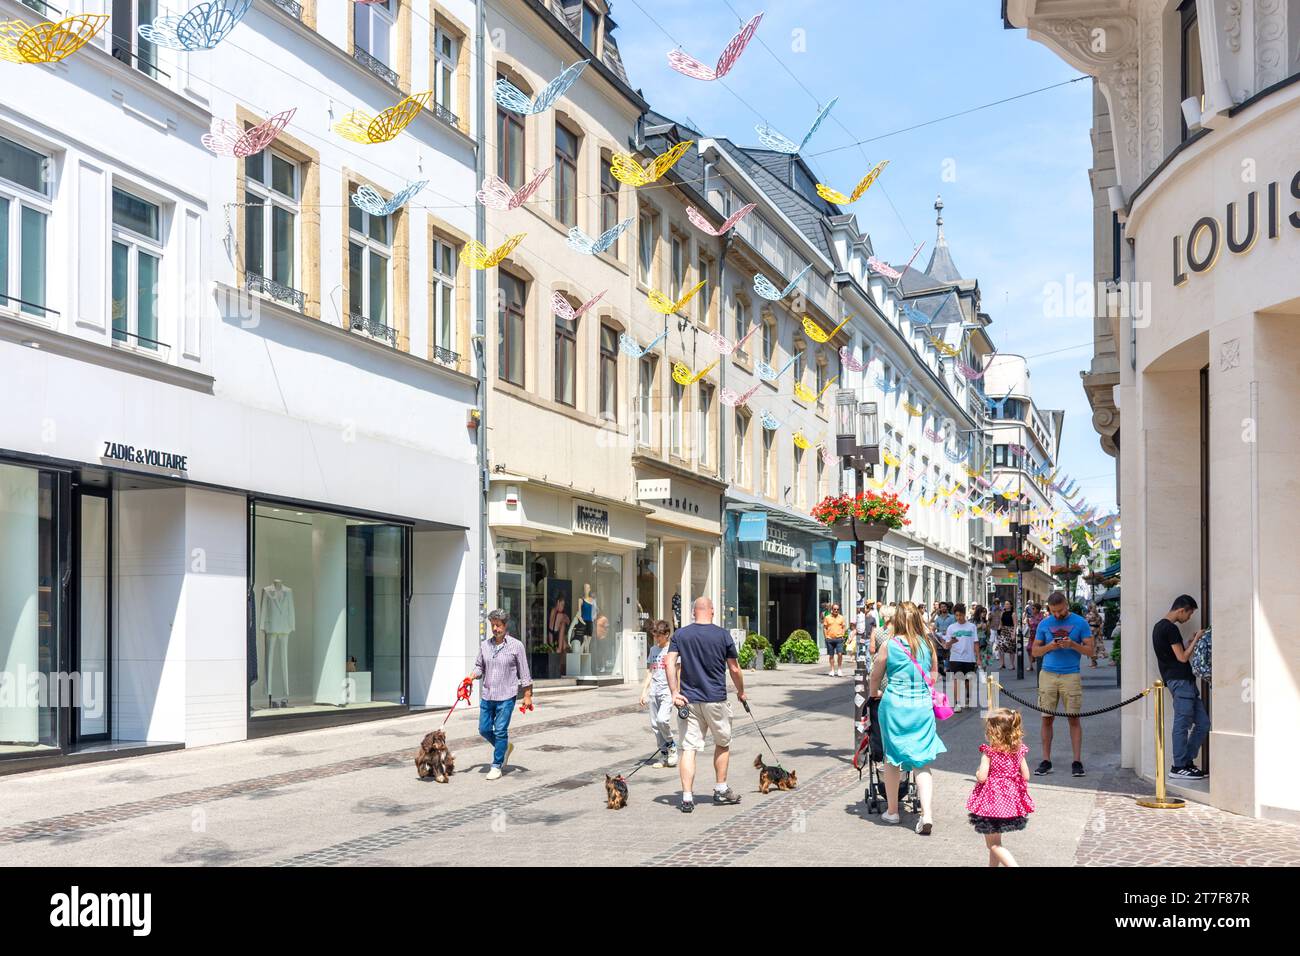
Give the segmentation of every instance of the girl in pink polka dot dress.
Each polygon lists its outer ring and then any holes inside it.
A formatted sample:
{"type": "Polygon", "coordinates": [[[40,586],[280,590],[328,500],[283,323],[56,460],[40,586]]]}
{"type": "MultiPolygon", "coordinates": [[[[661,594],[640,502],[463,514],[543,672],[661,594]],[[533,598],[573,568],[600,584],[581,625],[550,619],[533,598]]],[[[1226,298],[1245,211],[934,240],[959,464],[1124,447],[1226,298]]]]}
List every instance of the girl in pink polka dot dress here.
{"type": "Polygon", "coordinates": [[[1002,708],[990,714],[986,722],[987,743],[980,746],[982,757],[976,776],[976,784],[966,806],[971,824],[977,832],[984,835],[989,853],[989,866],[1017,866],[1014,857],[1001,843],[1003,833],[1025,829],[1028,815],[1036,809],[1027,789],[1030,773],[1025,757],[1029,749],[1023,744],[1022,718],[1018,711],[1002,708]]]}

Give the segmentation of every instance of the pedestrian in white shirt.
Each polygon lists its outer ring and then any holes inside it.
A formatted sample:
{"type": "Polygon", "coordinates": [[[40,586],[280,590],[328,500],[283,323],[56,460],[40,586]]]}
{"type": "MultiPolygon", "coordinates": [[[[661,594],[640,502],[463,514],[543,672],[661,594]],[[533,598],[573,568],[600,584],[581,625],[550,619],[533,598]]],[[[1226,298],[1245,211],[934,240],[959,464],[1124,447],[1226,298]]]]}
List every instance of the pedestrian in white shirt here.
{"type": "Polygon", "coordinates": [[[977,671],[978,649],[978,631],[975,623],[966,619],[966,605],[959,603],[952,609],[956,620],[948,625],[940,643],[949,651],[949,672],[954,680],[953,707],[955,713],[964,710],[962,702],[963,696],[967,706],[972,706],[970,675],[977,671]],[[957,692],[964,687],[964,695],[957,692]]]}

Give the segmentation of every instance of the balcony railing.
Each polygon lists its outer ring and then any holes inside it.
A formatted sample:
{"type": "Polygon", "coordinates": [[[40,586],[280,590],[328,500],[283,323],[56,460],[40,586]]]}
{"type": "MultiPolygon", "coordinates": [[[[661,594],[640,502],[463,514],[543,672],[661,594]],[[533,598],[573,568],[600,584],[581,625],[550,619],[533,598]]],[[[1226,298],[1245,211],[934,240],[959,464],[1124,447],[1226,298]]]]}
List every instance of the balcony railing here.
{"type": "MultiPolygon", "coordinates": [[[[776,269],[786,283],[808,265],[768,222],[756,212],[741,219],[734,228],[739,235],[776,269]]],[[[800,287],[806,296],[828,313],[834,315],[836,311],[829,283],[814,269],[801,280],[800,287]]]]}
{"type": "Polygon", "coordinates": [[[361,332],[374,339],[386,341],[394,348],[397,344],[397,330],[378,319],[373,319],[357,313],[350,313],[350,327],[352,331],[361,332]]]}
{"type": "Polygon", "coordinates": [[[302,19],[302,6],[293,0],[270,0],[270,2],[295,19],[301,21],[302,19]]]}
{"type": "Polygon", "coordinates": [[[392,86],[398,86],[399,77],[396,72],[366,51],[358,47],[354,47],[352,58],[392,86]]]}
{"type": "Polygon", "coordinates": [[[246,277],[245,287],[247,292],[266,295],[275,301],[290,305],[298,311],[305,311],[305,293],[282,284],[260,275],[249,273],[246,277]]]}
{"type": "Polygon", "coordinates": [[[114,347],[123,347],[133,351],[144,351],[164,359],[169,356],[170,345],[149,337],[130,332],[122,328],[115,326],[112,330],[111,340],[114,347]]]}
{"type": "Polygon", "coordinates": [[[441,346],[434,346],[434,357],[437,362],[451,366],[455,366],[459,364],[459,353],[441,346]]]}
{"type": "Polygon", "coordinates": [[[434,103],[429,106],[436,118],[446,124],[454,128],[459,128],[459,119],[450,109],[438,103],[434,103]]]}

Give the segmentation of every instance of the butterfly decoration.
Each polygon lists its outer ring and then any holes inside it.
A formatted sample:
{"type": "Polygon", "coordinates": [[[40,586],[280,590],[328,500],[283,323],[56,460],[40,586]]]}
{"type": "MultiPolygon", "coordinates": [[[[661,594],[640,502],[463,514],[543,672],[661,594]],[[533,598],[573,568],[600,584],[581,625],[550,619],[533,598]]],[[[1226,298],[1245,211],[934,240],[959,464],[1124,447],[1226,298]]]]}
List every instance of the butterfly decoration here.
{"type": "Polygon", "coordinates": [[[755,275],[753,281],[753,290],[760,296],[771,301],[781,301],[794,290],[803,277],[811,268],[811,263],[799,272],[784,289],[778,290],[773,283],[760,273],[755,275]]]}
{"type": "Polygon", "coordinates": [[[820,453],[822,460],[825,465],[830,466],[834,464],[838,457],[827,446],[823,445],[820,448],[820,453]]]}
{"type": "Polygon", "coordinates": [[[923,409],[906,401],[902,403],[902,404],[905,411],[912,417],[921,417],[923,414],[923,409]]]}
{"type": "Polygon", "coordinates": [[[652,290],[648,295],[648,301],[651,308],[655,311],[665,315],[670,315],[683,309],[705,284],[707,280],[698,283],[686,292],[680,299],[673,301],[657,290],[652,290]]]}
{"type": "Polygon", "coordinates": [[[781,423],[778,419],[767,410],[763,410],[760,415],[760,421],[763,428],[770,431],[778,429],[781,423]]]}
{"type": "Polygon", "coordinates": [[[825,332],[815,321],[808,316],[804,316],[802,322],[803,331],[814,341],[820,343],[826,343],[838,332],[844,328],[851,321],[852,316],[846,318],[829,332],[825,332]]]}
{"type": "Polygon", "coordinates": [[[904,383],[900,381],[892,384],[886,380],[883,376],[877,374],[874,383],[885,395],[896,393],[904,387],[904,383]]]}
{"type": "Polygon", "coordinates": [[[1006,490],[1001,492],[1003,498],[1009,501],[1015,501],[1019,497],[1018,493],[1013,490],[1006,490]]]}
{"type": "Polygon", "coordinates": [[[964,469],[969,478],[977,478],[981,476],[981,472],[967,465],[964,469]]]}
{"type": "Polygon", "coordinates": [[[767,381],[777,381],[797,360],[799,356],[795,354],[778,372],[766,362],[761,361],[757,363],[756,370],[760,378],[767,381]]]}
{"type": "Polygon", "coordinates": [[[505,180],[494,174],[488,174],[483,181],[483,188],[475,194],[479,203],[487,207],[503,211],[518,208],[535,193],[551,171],[551,166],[538,172],[533,178],[520,186],[518,190],[513,190],[505,180]]]}
{"type": "Polygon", "coordinates": [[[719,364],[720,360],[716,360],[711,364],[707,366],[697,373],[692,373],[688,366],[680,362],[675,362],[672,367],[672,376],[674,381],[683,386],[687,386],[697,383],[714,368],[719,364]]]}
{"type": "Polygon", "coordinates": [[[978,381],[984,377],[985,371],[979,370],[962,361],[957,362],[957,370],[963,377],[969,381],[978,381]]]}
{"type": "Polygon", "coordinates": [[[494,98],[499,105],[515,113],[526,116],[540,114],[547,110],[574,85],[590,60],[580,60],[565,69],[555,78],[549,82],[535,98],[531,98],[505,78],[498,78],[494,88],[494,98]]]}
{"type": "Polygon", "coordinates": [[[1005,405],[1012,393],[1014,387],[1008,389],[1008,392],[1000,399],[992,399],[985,396],[985,399],[988,405],[991,418],[1002,418],[1005,410],[1005,405]]]}
{"type": "Polygon", "coordinates": [[[195,5],[185,15],[160,17],[147,24],[141,24],[137,29],[138,34],[147,41],[172,50],[196,52],[212,49],[228,36],[244,17],[251,5],[251,0],[213,0],[195,5]]]}
{"type": "Polygon", "coordinates": [[[351,199],[354,205],[373,216],[380,217],[388,216],[403,206],[426,186],[430,180],[418,180],[410,183],[387,201],[374,189],[367,185],[361,185],[351,199]]]}
{"type": "Polygon", "coordinates": [[[875,490],[883,490],[889,482],[883,477],[879,479],[869,478],[866,482],[875,490]]]}
{"type": "Polygon", "coordinates": [[[913,326],[929,326],[933,320],[932,317],[928,315],[917,307],[910,305],[904,305],[902,308],[903,315],[911,322],[913,326]]]}
{"type": "Polygon", "coordinates": [[[296,107],[274,115],[262,123],[245,130],[235,123],[222,119],[213,119],[210,131],[201,137],[202,144],[215,155],[239,158],[244,158],[259,153],[272,143],[288,124],[296,112],[296,107]]]}
{"type": "Polygon", "coordinates": [[[839,355],[842,367],[854,373],[865,371],[867,365],[857,360],[852,354],[846,345],[839,349],[839,355]]]}
{"type": "Polygon", "coordinates": [[[56,23],[46,22],[31,26],[19,19],[0,21],[0,60],[16,63],[51,63],[61,61],[74,53],[95,37],[110,19],[108,14],[83,14],[72,15],[56,23]]]}
{"type": "Polygon", "coordinates": [[[333,125],[332,129],[347,140],[364,144],[376,144],[391,141],[403,131],[427,105],[434,93],[430,90],[413,94],[373,116],[364,110],[353,110],[333,125]]]}
{"type": "Polygon", "coordinates": [[[520,233],[508,237],[506,241],[495,249],[489,249],[478,241],[471,241],[462,248],[460,255],[460,261],[471,268],[477,270],[482,270],[496,266],[506,258],[523,240],[526,234],[520,233]]]}
{"type": "Polygon", "coordinates": [[[847,205],[856,202],[870,187],[888,165],[890,161],[886,160],[879,163],[862,178],[851,193],[847,195],[824,185],[820,183],[816,184],[816,190],[819,196],[828,202],[838,205],[847,205]]]}
{"type": "Polygon", "coordinates": [[[628,218],[605,231],[595,238],[589,236],[578,227],[571,228],[567,236],[566,243],[572,250],[588,255],[594,255],[606,252],[615,245],[618,239],[633,222],[632,218],[628,218]]]}
{"type": "Polygon", "coordinates": [[[720,54],[715,67],[710,67],[678,49],[668,52],[667,58],[671,68],[686,76],[705,81],[713,81],[723,77],[731,70],[754,35],[763,16],[761,12],[747,22],[742,28],[729,42],[720,54]]]}
{"type": "Polygon", "coordinates": [[[889,279],[896,282],[901,279],[903,274],[892,268],[889,264],[874,256],[870,256],[867,261],[868,268],[872,271],[889,279]]]}
{"type": "Polygon", "coordinates": [[[759,329],[760,325],[756,323],[734,344],[717,330],[710,331],[709,335],[722,355],[729,355],[736,351],[740,351],[744,343],[759,329]]]}
{"type": "Polygon", "coordinates": [[[756,385],[745,392],[739,394],[729,388],[722,388],[719,394],[719,401],[723,404],[729,407],[744,407],[758,390],[760,386],[756,385]]]}
{"type": "Polygon", "coordinates": [[[632,338],[624,332],[620,334],[619,343],[621,351],[633,358],[639,359],[650,352],[662,341],[666,338],[668,333],[666,329],[662,333],[643,348],[632,338]]]}
{"type": "Polygon", "coordinates": [[[894,456],[889,451],[882,451],[881,456],[882,462],[887,466],[897,468],[901,467],[901,460],[894,456]]]}
{"type": "Polygon", "coordinates": [[[714,237],[719,237],[725,234],[756,207],[756,203],[748,203],[738,209],[728,217],[724,221],[716,230],[703,215],[691,205],[686,208],[686,216],[696,228],[714,237]]]}
{"type": "Polygon", "coordinates": [[[960,354],[961,349],[960,346],[953,346],[949,345],[940,338],[926,332],[924,336],[939,353],[945,357],[954,357],[960,354]]]}
{"type": "Polygon", "coordinates": [[[629,153],[614,153],[610,166],[610,172],[618,181],[635,188],[657,181],[683,157],[693,144],[694,140],[686,140],[675,145],[643,166],[629,153]]]}
{"type": "Polygon", "coordinates": [[[970,510],[973,515],[980,517],[984,516],[986,513],[984,508],[980,505],[971,505],[970,510]]]}
{"type": "Polygon", "coordinates": [[[946,459],[954,464],[962,462],[968,459],[971,451],[969,447],[965,450],[957,449],[951,449],[945,445],[943,450],[946,459]]]}
{"type": "Polygon", "coordinates": [[[603,298],[607,290],[603,290],[581,305],[575,308],[562,293],[558,292],[553,293],[552,300],[552,308],[553,314],[570,322],[575,321],[588,311],[603,298]]]}
{"type": "Polygon", "coordinates": [[[926,428],[923,433],[927,439],[934,443],[941,443],[946,439],[943,435],[930,428],[926,428]]]}
{"type": "Polygon", "coordinates": [[[810,442],[806,438],[801,430],[794,432],[793,441],[796,447],[802,450],[808,450],[811,446],[810,442]]]}
{"type": "Polygon", "coordinates": [[[1027,452],[1023,445],[1016,443],[1008,444],[1008,448],[1013,454],[1023,456],[1027,452]]]}
{"type": "Polygon", "coordinates": [[[807,144],[838,101],[837,96],[821,109],[807,132],[799,143],[795,143],[773,128],[764,124],[755,127],[760,142],[765,148],[778,152],[789,154],[798,154],[807,144]]]}
{"type": "Polygon", "coordinates": [[[986,479],[981,475],[976,475],[974,478],[976,484],[983,488],[987,489],[991,487],[991,482],[986,479]]]}
{"type": "Polygon", "coordinates": [[[812,404],[819,402],[821,398],[830,387],[836,378],[831,378],[823,387],[819,393],[815,393],[801,382],[796,382],[793,391],[795,396],[806,403],[812,404]]]}

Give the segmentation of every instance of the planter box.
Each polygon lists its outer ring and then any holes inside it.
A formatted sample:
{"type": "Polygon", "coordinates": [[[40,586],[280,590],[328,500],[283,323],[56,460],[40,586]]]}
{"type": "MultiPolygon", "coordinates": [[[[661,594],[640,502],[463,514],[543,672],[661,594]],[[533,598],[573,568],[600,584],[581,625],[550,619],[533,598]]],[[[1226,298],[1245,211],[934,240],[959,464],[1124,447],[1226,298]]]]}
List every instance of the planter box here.
{"type": "Polygon", "coordinates": [[[529,653],[529,668],[534,679],[552,679],[561,677],[561,660],[559,654],[543,653],[529,653]]]}
{"type": "Polygon", "coordinates": [[[850,542],[856,541],[871,542],[881,541],[891,529],[888,525],[855,520],[849,521],[843,521],[827,527],[836,540],[850,542]]]}
{"type": "Polygon", "coordinates": [[[1026,573],[1031,572],[1037,567],[1037,563],[1028,561],[1008,561],[1005,565],[1008,570],[1012,572],[1022,572],[1026,573]]]}

